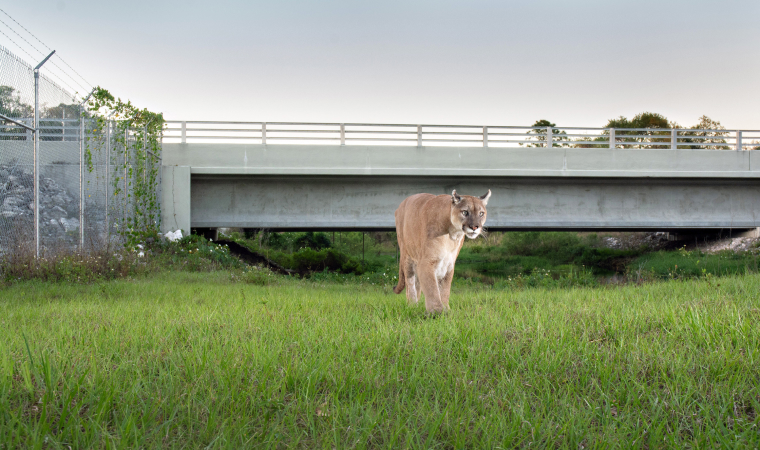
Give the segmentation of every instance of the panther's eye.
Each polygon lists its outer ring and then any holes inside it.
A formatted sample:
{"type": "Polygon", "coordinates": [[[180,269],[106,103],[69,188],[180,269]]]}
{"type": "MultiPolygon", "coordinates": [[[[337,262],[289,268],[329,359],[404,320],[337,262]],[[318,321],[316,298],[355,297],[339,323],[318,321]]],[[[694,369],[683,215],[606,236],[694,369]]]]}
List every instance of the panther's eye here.
{"type": "Polygon", "coordinates": [[[465,216],[465,217],[469,215],[468,211],[464,210],[465,211],[462,211],[463,216],[465,216]]]}
{"type": "Polygon", "coordinates": [[[484,216],[484,212],[480,212],[479,215],[480,217],[484,216]]]}

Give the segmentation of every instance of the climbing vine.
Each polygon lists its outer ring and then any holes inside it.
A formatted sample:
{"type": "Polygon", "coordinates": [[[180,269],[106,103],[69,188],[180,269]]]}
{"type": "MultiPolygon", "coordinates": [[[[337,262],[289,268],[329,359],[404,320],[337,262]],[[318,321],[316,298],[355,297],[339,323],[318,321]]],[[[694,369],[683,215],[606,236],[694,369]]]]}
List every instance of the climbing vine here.
{"type": "MultiPolygon", "coordinates": [[[[124,102],[99,86],[94,91],[87,103],[82,117],[87,128],[84,158],[89,174],[96,172],[94,180],[106,186],[106,205],[105,224],[108,236],[120,236],[125,245],[133,245],[158,232],[160,225],[160,210],[159,191],[161,160],[161,139],[165,121],[162,114],[138,108],[128,101],[124,102]],[[96,167],[104,167],[105,170],[97,171],[96,167]]],[[[87,185],[92,183],[92,176],[87,185]]]]}

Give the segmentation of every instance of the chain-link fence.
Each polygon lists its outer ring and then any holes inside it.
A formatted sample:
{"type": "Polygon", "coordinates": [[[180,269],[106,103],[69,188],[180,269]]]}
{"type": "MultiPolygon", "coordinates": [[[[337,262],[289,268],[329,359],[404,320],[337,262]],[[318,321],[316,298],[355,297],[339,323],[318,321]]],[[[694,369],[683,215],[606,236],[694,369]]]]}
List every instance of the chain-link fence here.
{"type": "MultiPolygon", "coordinates": [[[[125,230],[137,223],[135,216],[158,219],[158,206],[155,201],[144,204],[138,204],[145,196],[143,191],[157,188],[156,183],[141,183],[141,175],[160,173],[160,160],[147,146],[144,132],[116,126],[117,122],[93,118],[76,97],[40,73],[36,100],[33,67],[0,45],[0,112],[4,117],[0,118],[0,256],[17,251],[32,251],[39,255],[99,248],[122,240],[125,230]],[[34,105],[39,104],[37,129],[38,141],[36,156],[34,141],[34,105]],[[35,157],[38,171],[35,175],[35,157]]],[[[150,199],[158,198],[157,192],[151,192],[150,199]]]]}

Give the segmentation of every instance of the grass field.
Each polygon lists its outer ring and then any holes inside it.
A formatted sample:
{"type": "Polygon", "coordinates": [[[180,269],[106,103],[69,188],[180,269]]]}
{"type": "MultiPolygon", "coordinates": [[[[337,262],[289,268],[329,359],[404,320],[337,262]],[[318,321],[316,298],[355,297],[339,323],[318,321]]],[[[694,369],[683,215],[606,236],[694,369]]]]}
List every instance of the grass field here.
{"type": "Polygon", "coordinates": [[[164,272],[153,276],[88,284],[20,282],[0,287],[0,448],[531,448],[760,448],[760,275],[753,275],[601,288],[495,290],[454,285],[450,313],[430,318],[421,305],[410,307],[386,285],[320,283],[282,279],[278,285],[258,286],[234,280],[229,271],[205,273],[164,272]]]}

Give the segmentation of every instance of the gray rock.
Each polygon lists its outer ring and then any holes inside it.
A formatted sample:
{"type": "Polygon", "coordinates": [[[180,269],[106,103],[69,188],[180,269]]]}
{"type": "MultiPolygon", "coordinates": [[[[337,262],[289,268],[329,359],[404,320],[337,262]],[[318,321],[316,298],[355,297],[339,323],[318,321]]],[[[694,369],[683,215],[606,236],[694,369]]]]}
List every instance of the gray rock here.
{"type": "Polygon", "coordinates": [[[64,217],[68,217],[68,213],[64,209],[59,206],[56,206],[52,208],[52,212],[60,214],[64,217]]]}
{"type": "Polygon", "coordinates": [[[62,226],[63,226],[65,231],[67,232],[71,231],[78,230],[80,225],[79,220],[72,218],[71,219],[61,218],[59,221],[62,226]]]}

